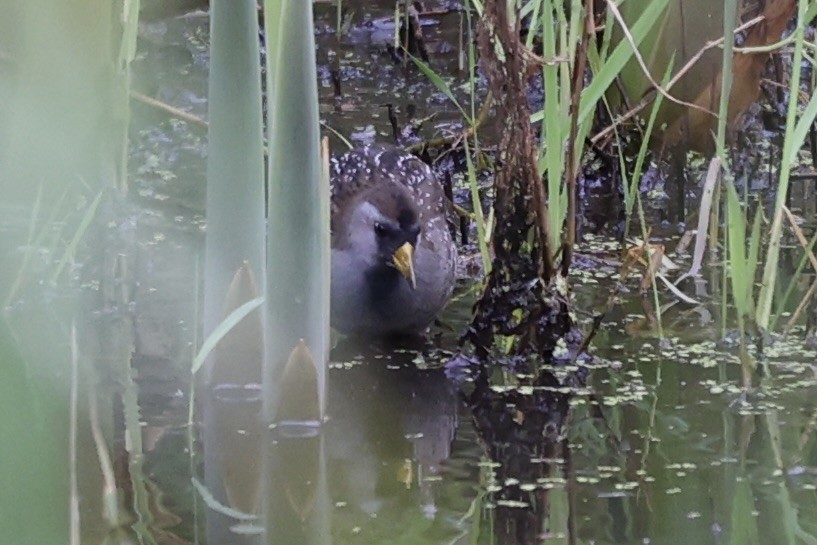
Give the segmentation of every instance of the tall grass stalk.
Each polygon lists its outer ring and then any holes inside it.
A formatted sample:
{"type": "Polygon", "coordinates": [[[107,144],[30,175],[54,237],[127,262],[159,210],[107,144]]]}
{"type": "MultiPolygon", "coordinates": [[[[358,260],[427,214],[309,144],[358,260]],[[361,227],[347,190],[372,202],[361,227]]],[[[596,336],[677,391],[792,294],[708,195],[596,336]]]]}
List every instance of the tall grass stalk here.
{"type": "Polygon", "coordinates": [[[35,232],[40,211],[44,183],[40,183],[30,214],[28,233],[26,243],[26,250],[22,258],[18,272],[7,293],[3,307],[7,307],[23,284],[27,276],[28,267],[34,251],[35,232]]]}
{"type": "Polygon", "coordinates": [[[471,151],[468,142],[468,138],[463,140],[467,168],[468,182],[470,190],[473,210],[476,219],[478,238],[478,243],[483,266],[483,272],[486,276],[490,271],[491,264],[490,255],[488,247],[488,237],[486,231],[486,227],[476,174],[471,156],[471,151]]]}
{"type": "MultiPolygon", "coordinates": [[[[632,207],[636,205],[642,240],[646,250],[645,255],[647,262],[645,273],[649,276],[656,320],[656,329],[660,339],[664,339],[662,313],[657,283],[655,274],[651,274],[652,252],[654,251],[649,245],[649,231],[640,195],[641,174],[655,123],[655,120],[663,102],[663,95],[657,93],[647,126],[642,136],[642,141],[631,176],[627,176],[626,163],[622,147],[618,145],[619,161],[625,188],[625,236],[627,235],[632,215],[632,207]]],[[[665,85],[671,76],[674,63],[671,61],[666,70],[661,85],[665,85]]],[[[616,136],[619,131],[614,128],[616,136]]]]}
{"type": "MultiPolygon", "coordinates": [[[[192,364],[191,375],[188,440],[192,457],[193,423],[196,384],[204,384],[211,388],[224,384],[242,383],[238,377],[249,375],[248,369],[260,369],[263,338],[258,338],[230,353],[234,346],[224,342],[225,351],[213,350],[222,338],[252,312],[258,313],[261,302],[256,291],[231,292],[234,278],[242,271],[249,271],[250,277],[264,278],[266,262],[265,249],[265,225],[264,156],[261,70],[258,15],[255,0],[212,0],[210,4],[210,72],[208,82],[208,108],[209,112],[207,178],[207,224],[204,271],[204,301],[203,305],[204,343],[192,364]],[[205,362],[207,367],[204,377],[195,375],[205,362]]],[[[207,397],[200,413],[207,424],[202,435],[205,446],[204,466],[205,482],[220,499],[227,496],[227,484],[223,478],[223,463],[211,454],[219,447],[212,443],[216,428],[209,420],[216,411],[215,395],[207,397]]],[[[206,531],[209,542],[217,535],[217,514],[207,510],[206,531]]]]}
{"type": "MultiPolygon", "coordinates": [[[[564,95],[559,89],[566,89],[569,94],[570,86],[570,77],[564,78],[565,71],[560,70],[560,63],[556,62],[557,52],[557,19],[564,19],[562,3],[546,0],[542,14],[542,28],[543,56],[549,62],[542,67],[544,92],[544,99],[539,166],[540,174],[546,175],[548,200],[550,248],[554,251],[561,246],[563,226],[567,213],[567,193],[563,183],[565,146],[566,134],[564,128],[568,126],[568,110],[569,102],[564,102],[564,95]],[[556,17],[554,10],[558,10],[561,15],[556,17]]],[[[566,58],[573,59],[572,55],[563,49],[560,53],[566,58]]]]}
{"type": "MultiPolygon", "coordinates": [[[[485,275],[490,271],[490,254],[488,250],[488,244],[491,234],[489,222],[486,222],[482,209],[474,163],[475,159],[478,166],[481,154],[478,135],[481,113],[477,115],[476,92],[476,82],[478,78],[477,67],[477,57],[474,43],[472,13],[474,8],[472,0],[466,0],[465,8],[466,16],[466,25],[468,29],[468,87],[470,102],[468,113],[457,99],[450,85],[436,72],[429,66],[415,57],[410,57],[417,66],[434,86],[450,100],[459,110],[468,127],[467,131],[474,142],[472,159],[472,150],[467,137],[463,139],[468,171],[468,182],[471,193],[473,210],[479,238],[478,242],[485,275]]],[[[532,8],[534,13],[538,13],[538,3],[542,0],[534,0],[526,6],[536,4],[537,8],[532,8]]],[[[489,104],[492,99],[489,93],[484,100],[489,104]]],[[[532,39],[531,33],[528,40],[532,39]]]]}
{"type": "Polygon", "coordinates": [[[613,14],[607,9],[604,25],[604,29],[602,33],[601,43],[598,43],[595,33],[592,37],[593,43],[597,46],[588,48],[588,60],[594,72],[598,72],[601,64],[600,59],[605,59],[609,56],[610,47],[613,43],[613,30],[615,27],[615,19],[613,14]]]}
{"type": "Polygon", "coordinates": [[[729,101],[733,79],[732,66],[734,46],[734,32],[736,24],[737,10],[737,0],[724,0],[724,42],[722,58],[721,85],[719,103],[719,113],[717,122],[716,153],[720,158],[722,167],[728,171],[729,162],[725,146],[729,101]]]}
{"type": "Polygon", "coordinates": [[[265,415],[274,421],[280,385],[276,384],[293,349],[303,340],[314,358],[321,416],[325,400],[326,367],[329,348],[329,182],[322,169],[312,7],[311,2],[298,2],[266,0],[264,4],[267,39],[268,139],[270,146],[268,169],[269,205],[268,211],[266,328],[268,335],[265,346],[265,415]]]}
{"type": "Polygon", "coordinates": [[[257,10],[255,0],[212,0],[210,14],[211,36],[211,58],[209,84],[209,118],[207,176],[207,227],[205,264],[204,331],[206,337],[222,322],[226,293],[236,270],[246,261],[256,278],[262,278],[265,264],[264,243],[265,224],[264,215],[264,181],[260,59],[257,10]]]}
{"type": "MultiPolygon", "coordinates": [[[[612,52],[606,57],[601,57],[601,61],[593,71],[592,80],[585,88],[582,93],[579,107],[578,122],[580,126],[586,122],[594,114],[597,103],[614,82],[633,55],[634,51],[628,40],[622,40],[614,47],[612,52]]],[[[639,45],[647,35],[654,25],[661,24],[669,0],[654,0],[649,2],[636,21],[629,29],[635,45],[639,45]]],[[[543,110],[532,114],[532,122],[541,122],[545,114],[543,110]]]]}
{"type": "MultiPolygon", "coordinates": [[[[755,363],[749,353],[747,343],[747,319],[751,319],[754,309],[754,282],[760,247],[760,213],[756,213],[747,245],[746,231],[748,203],[746,196],[742,203],[729,173],[729,159],[726,147],[726,136],[729,104],[733,78],[732,63],[734,52],[734,34],[738,8],[736,0],[724,0],[724,40],[721,76],[721,83],[715,147],[721,166],[721,180],[725,179],[727,220],[726,234],[727,264],[724,271],[731,279],[732,297],[737,313],[737,322],[740,339],[740,357],[742,368],[743,386],[747,388],[751,387],[755,363]]],[[[723,316],[727,316],[727,308],[722,309],[723,316]]]]}
{"type": "Polygon", "coordinates": [[[101,190],[87,208],[70,242],[66,247],[60,260],[51,278],[51,283],[56,283],[66,265],[74,259],[79,243],[84,237],[95,215],[104,193],[101,190]]]}
{"type": "Polygon", "coordinates": [[[123,193],[127,192],[128,186],[127,166],[128,162],[128,135],[127,128],[130,120],[129,93],[131,86],[131,74],[130,65],[136,56],[137,44],[139,15],[141,0],[131,0],[122,3],[121,21],[123,26],[117,65],[117,76],[122,82],[122,87],[126,92],[118,96],[118,116],[123,129],[121,133],[121,141],[118,160],[119,168],[117,188],[123,193]]]}
{"type": "MultiPolygon", "coordinates": [[[[477,113],[477,93],[478,65],[472,16],[472,0],[466,0],[466,21],[468,32],[468,70],[470,106],[471,119],[475,121],[470,126],[473,139],[473,156],[477,166],[481,164],[481,154],[479,134],[479,123],[477,113]]],[[[491,238],[491,219],[494,211],[493,207],[490,208],[488,221],[487,222],[481,209],[481,202],[478,198],[474,201],[474,196],[478,194],[477,181],[473,164],[469,162],[469,185],[471,192],[478,234],[481,233],[482,241],[479,242],[479,246],[484,268],[484,275],[490,271],[490,254],[487,248],[491,238]],[[476,209],[479,203],[479,211],[476,209]]],[[[483,107],[491,102],[493,98],[489,92],[484,99],[485,103],[483,107]]],[[[470,162],[471,155],[466,148],[466,156],[470,162]]]]}
{"type": "MultiPolygon", "coordinates": [[[[584,141],[590,129],[596,106],[635,53],[628,39],[620,41],[608,56],[600,57],[592,46],[588,48],[589,65],[592,72],[592,79],[581,93],[579,103],[571,106],[571,76],[569,68],[563,58],[575,63],[583,11],[579,3],[571,2],[570,19],[565,14],[563,4],[552,0],[540,0],[544,3],[541,12],[541,21],[543,45],[543,55],[547,63],[543,68],[545,102],[542,110],[531,115],[531,122],[542,123],[542,142],[540,146],[539,166],[542,175],[547,177],[551,245],[554,249],[559,248],[568,204],[567,192],[563,186],[563,180],[567,165],[564,160],[566,144],[570,134],[570,108],[578,108],[576,116],[577,130],[575,141],[576,145],[584,141]]],[[[634,45],[641,43],[656,24],[661,24],[669,0],[656,0],[649,3],[629,30],[634,45]]],[[[570,168],[577,168],[581,155],[577,153],[570,168]]],[[[610,34],[605,32],[605,44],[609,44],[610,34]]],[[[601,51],[607,51],[606,45],[601,51]]]]}
{"type": "MultiPolygon", "coordinates": [[[[798,0],[798,22],[794,31],[795,39],[791,67],[791,75],[786,125],[774,211],[766,257],[755,319],[759,327],[768,329],[777,278],[783,221],[783,211],[789,186],[791,167],[802,140],[796,141],[795,134],[805,137],[807,131],[794,133],[798,127],[796,121],[799,102],[800,76],[804,45],[804,34],[807,12],[810,2],[806,0],[798,0]]],[[[811,122],[804,116],[799,123],[811,122]]]]}
{"type": "Polygon", "coordinates": [[[343,18],[343,4],[342,0],[336,0],[336,28],[335,30],[337,39],[340,39],[342,30],[343,18]]]}
{"type": "Polygon", "coordinates": [[[76,325],[72,321],[70,346],[71,352],[71,368],[69,410],[69,427],[68,448],[70,483],[70,496],[69,511],[70,537],[69,541],[70,545],[80,545],[80,517],[78,475],[77,450],[78,423],[79,375],[78,350],[76,336],[76,325]]]}
{"type": "Polygon", "coordinates": [[[521,9],[521,15],[524,17],[529,16],[529,26],[526,38],[525,45],[528,49],[532,48],[534,38],[538,34],[541,23],[540,11],[543,3],[541,0],[531,0],[521,9]]]}
{"type": "MultiPolygon", "coordinates": [[[[645,241],[647,240],[646,225],[639,190],[641,183],[641,174],[658,114],[663,103],[664,96],[659,93],[655,97],[646,128],[642,136],[642,142],[637,156],[632,175],[628,181],[626,175],[624,176],[625,194],[625,213],[626,217],[625,238],[629,231],[629,220],[632,214],[633,206],[637,201],[640,224],[642,228],[642,235],[645,241]]],[[[671,76],[674,64],[671,59],[660,85],[666,85],[671,76]]],[[[623,151],[619,146],[620,158],[622,165],[622,173],[626,172],[623,160],[623,151]]]]}
{"type": "Polygon", "coordinates": [[[728,273],[731,279],[732,291],[732,296],[737,312],[737,319],[741,343],[741,361],[744,372],[744,387],[751,387],[751,373],[754,369],[754,362],[749,358],[746,336],[746,318],[751,319],[754,305],[753,290],[756,271],[758,263],[761,233],[760,212],[756,213],[747,247],[746,230],[746,216],[734,185],[730,179],[726,181],[727,198],[727,225],[728,273]]]}

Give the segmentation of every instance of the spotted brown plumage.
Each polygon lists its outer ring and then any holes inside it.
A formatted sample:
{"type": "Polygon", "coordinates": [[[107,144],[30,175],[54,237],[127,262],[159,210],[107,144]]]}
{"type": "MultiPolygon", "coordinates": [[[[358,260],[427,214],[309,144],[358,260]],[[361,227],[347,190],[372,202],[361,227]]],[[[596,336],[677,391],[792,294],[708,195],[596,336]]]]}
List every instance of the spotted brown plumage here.
{"type": "Polygon", "coordinates": [[[454,283],[457,254],[447,223],[448,203],[441,186],[428,166],[413,155],[391,147],[369,146],[348,152],[333,161],[331,190],[332,264],[331,322],[341,332],[371,336],[420,333],[426,328],[450,298],[454,283]]]}

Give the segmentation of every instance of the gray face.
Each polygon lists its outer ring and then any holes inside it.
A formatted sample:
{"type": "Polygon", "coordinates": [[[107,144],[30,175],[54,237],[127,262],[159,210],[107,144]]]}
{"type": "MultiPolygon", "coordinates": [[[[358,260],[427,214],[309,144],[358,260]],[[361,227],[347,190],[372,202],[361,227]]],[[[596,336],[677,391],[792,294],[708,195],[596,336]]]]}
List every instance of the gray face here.
{"type": "Polygon", "coordinates": [[[416,247],[420,231],[419,216],[413,203],[406,197],[404,188],[396,188],[399,190],[394,193],[380,191],[370,199],[359,199],[349,215],[346,231],[337,242],[336,246],[345,247],[364,259],[370,268],[382,265],[390,266],[394,252],[401,246],[407,242],[416,247]]]}

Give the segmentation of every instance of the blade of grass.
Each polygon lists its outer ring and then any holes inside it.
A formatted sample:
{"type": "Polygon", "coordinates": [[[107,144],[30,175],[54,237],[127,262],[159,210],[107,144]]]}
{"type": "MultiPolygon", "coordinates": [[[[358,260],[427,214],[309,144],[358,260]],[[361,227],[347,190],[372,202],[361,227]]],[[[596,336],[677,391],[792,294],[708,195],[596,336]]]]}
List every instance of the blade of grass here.
{"type": "Polygon", "coordinates": [[[222,322],[217,325],[204,341],[191,366],[191,374],[195,375],[203,365],[210,353],[224,336],[228,332],[238,323],[242,320],[250,313],[259,307],[264,301],[264,297],[262,296],[246,302],[230,313],[222,322]]]}
{"type": "MultiPolygon", "coordinates": [[[[716,141],[716,155],[720,157],[722,166],[728,170],[728,159],[725,148],[729,100],[733,80],[732,66],[734,43],[734,39],[725,39],[723,49],[722,59],[721,80],[716,141]]],[[[724,0],[724,37],[731,37],[734,33],[737,14],[737,0],[724,0]]]]}
{"type": "Polygon", "coordinates": [[[778,184],[776,189],[777,193],[767,252],[756,314],[756,323],[765,330],[769,326],[772,302],[775,291],[782,234],[783,210],[790,181],[791,159],[795,154],[796,145],[793,137],[797,115],[800,83],[800,68],[803,56],[804,33],[806,12],[808,1],[800,0],[798,4],[798,19],[799,23],[794,30],[796,37],[791,66],[793,66],[789,90],[789,101],[778,184]]]}
{"type": "MultiPolygon", "coordinates": [[[[622,40],[600,66],[599,70],[594,74],[591,82],[582,93],[578,121],[580,125],[594,113],[596,105],[633,55],[634,51],[627,40],[622,40]]],[[[653,0],[646,8],[630,30],[636,45],[640,44],[649,32],[654,24],[660,24],[662,15],[668,4],[668,0],[653,0]]],[[[540,122],[544,117],[544,110],[532,114],[531,122],[540,122]]]]}
{"type": "Polygon", "coordinates": [[[788,161],[792,164],[796,162],[798,152],[804,143],[814,122],[817,117],[817,94],[813,94],[810,99],[800,118],[797,122],[795,129],[791,136],[792,142],[789,150],[788,161]]]}
{"type": "Polygon", "coordinates": [[[482,204],[479,193],[478,183],[469,148],[468,139],[463,139],[465,153],[469,186],[471,195],[472,205],[477,224],[478,239],[479,247],[483,265],[483,273],[486,277],[489,273],[491,264],[487,243],[485,220],[482,208],[482,204]]]}
{"type": "Polygon", "coordinates": [[[525,46],[530,49],[532,47],[534,38],[538,33],[538,27],[540,23],[539,11],[544,2],[541,0],[531,0],[523,9],[520,14],[524,17],[530,15],[528,32],[526,37],[525,46]]]}
{"type": "Polygon", "coordinates": [[[208,507],[213,510],[229,517],[242,521],[255,521],[259,519],[256,515],[242,512],[224,505],[218,501],[208,489],[196,478],[192,476],[191,482],[198,493],[208,507]]]}
{"type": "Polygon", "coordinates": [[[84,236],[89,226],[95,215],[104,192],[100,190],[85,212],[79,225],[70,242],[66,248],[51,279],[52,284],[56,282],[63,270],[69,261],[73,260],[79,243],[84,236]]]}
{"type": "Polygon", "coordinates": [[[783,337],[785,338],[805,311],[810,301],[817,291],[817,281],[812,283],[809,289],[805,294],[795,310],[787,322],[783,332],[783,337]]]}
{"type": "MultiPolygon", "coordinates": [[[[805,250],[804,258],[808,259],[813,269],[817,272],[817,258],[811,250],[810,245],[792,213],[784,206],[783,210],[791,228],[801,246],[805,250]]],[[[786,327],[786,332],[788,332],[799,315],[807,305],[810,298],[813,294],[814,286],[812,286],[798,306],[797,310],[791,318],[786,327]]],[[[790,284],[794,284],[794,280],[790,284]]]]}
{"type": "Polygon", "coordinates": [[[71,328],[71,337],[70,341],[71,359],[70,395],[69,402],[69,439],[68,443],[70,474],[70,510],[69,514],[70,526],[70,545],[80,545],[80,503],[78,481],[77,445],[78,427],[78,389],[79,375],[78,352],[76,330],[76,325],[72,321],[71,328]]]}
{"type": "Polygon", "coordinates": [[[412,55],[407,52],[404,52],[415,64],[434,86],[448,98],[459,110],[469,126],[474,126],[474,120],[472,116],[467,113],[457,100],[447,82],[425,63],[421,60],[412,55]]]}
{"type": "Polygon", "coordinates": [[[43,183],[41,183],[38,188],[32,209],[29,224],[26,246],[26,250],[23,256],[17,276],[12,284],[5,300],[4,306],[8,306],[20,288],[26,276],[26,272],[31,259],[34,248],[34,234],[36,227],[42,201],[43,183]]]}
{"type": "MultiPolygon", "coordinates": [[[[563,227],[566,215],[566,195],[563,187],[562,176],[564,169],[564,139],[565,133],[563,127],[567,125],[561,111],[559,97],[559,65],[547,64],[542,67],[544,91],[544,109],[545,115],[542,121],[543,149],[540,149],[540,165],[545,166],[539,174],[547,173],[547,191],[548,199],[550,246],[554,250],[560,247],[563,227]]],[[[555,59],[557,42],[556,35],[557,26],[554,14],[554,7],[550,0],[546,0],[545,6],[542,12],[542,30],[543,56],[547,59],[555,59]]],[[[569,76],[565,83],[570,87],[569,76]]]]}
{"type": "Polygon", "coordinates": [[[747,277],[747,297],[750,317],[754,310],[754,286],[759,260],[759,255],[761,243],[761,224],[762,214],[759,209],[755,214],[749,240],[746,271],[747,277]]]}
{"type": "Polygon", "coordinates": [[[675,281],[676,285],[686,278],[692,276],[697,276],[701,268],[705,249],[711,210],[713,198],[719,178],[720,168],[721,163],[719,158],[716,156],[711,159],[706,175],[699,208],[699,213],[695,243],[693,255],[693,261],[689,270],[675,281]]]}
{"type": "Polygon", "coordinates": [[[728,269],[731,280],[734,303],[740,318],[746,317],[749,312],[749,305],[747,299],[750,295],[753,279],[748,278],[748,272],[746,250],[746,237],[745,218],[738,194],[731,180],[726,180],[727,198],[727,233],[728,269]]]}
{"type": "MultiPolygon", "coordinates": [[[[637,191],[640,186],[641,174],[645,157],[647,152],[657,116],[663,102],[663,95],[658,94],[655,100],[649,117],[647,126],[642,138],[642,142],[637,156],[625,203],[626,215],[628,219],[631,214],[637,191]]],[[[661,85],[666,85],[670,78],[674,67],[674,55],[670,60],[661,83],[661,85]]],[[[625,227],[625,239],[628,233],[629,220],[625,227]]]]}

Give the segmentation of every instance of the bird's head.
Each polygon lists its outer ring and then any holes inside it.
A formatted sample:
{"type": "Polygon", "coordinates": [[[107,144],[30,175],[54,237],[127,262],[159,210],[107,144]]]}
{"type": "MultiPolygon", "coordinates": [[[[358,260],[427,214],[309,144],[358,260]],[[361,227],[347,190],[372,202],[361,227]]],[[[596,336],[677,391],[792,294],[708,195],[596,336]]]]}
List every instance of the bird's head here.
{"type": "Polygon", "coordinates": [[[396,182],[363,193],[352,205],[352,209],[345,218],[348,222],[344,233],[341,229],[342,243],[362,255],[375,267],[391,267],[397,270],[409,283],[412,288],[416,288],[416,279],[414,269],[414,251],[417,245],[421,229],[419,211],[407,188],[396,182]]]}

